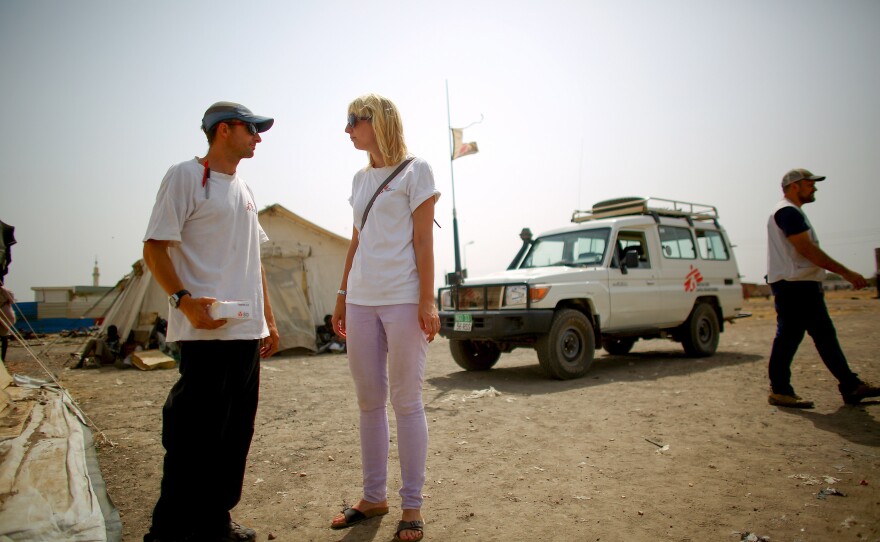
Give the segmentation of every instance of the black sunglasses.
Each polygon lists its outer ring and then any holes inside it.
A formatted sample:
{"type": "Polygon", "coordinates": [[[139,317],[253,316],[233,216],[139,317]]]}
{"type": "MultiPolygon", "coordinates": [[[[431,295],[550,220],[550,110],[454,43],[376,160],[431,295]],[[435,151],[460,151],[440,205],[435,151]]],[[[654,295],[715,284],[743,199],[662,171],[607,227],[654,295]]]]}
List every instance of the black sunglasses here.
{"type": "Polygon", "coordinates": [[[356,125],[358,121],[371,121],[373,117],[366,116],[360,117],[353,113],[349,113],[347,119],[347,126],[353,129],[356,125]]]}
{"type": "Polygon", "coordinates": [[[255,124],[246,122],[238,121],[221,121],[230,125],[240,125],[245,127],[251,136],[255,135],[259,132],[255,124]]]}

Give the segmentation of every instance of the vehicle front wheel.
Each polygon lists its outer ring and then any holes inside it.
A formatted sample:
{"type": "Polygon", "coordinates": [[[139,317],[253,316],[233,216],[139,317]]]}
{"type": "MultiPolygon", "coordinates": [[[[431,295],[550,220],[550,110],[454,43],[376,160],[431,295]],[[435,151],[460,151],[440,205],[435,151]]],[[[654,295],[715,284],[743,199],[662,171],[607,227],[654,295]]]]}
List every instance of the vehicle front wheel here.
{"type": "Polygon", "coordinates": [[[595,340],[592,326],[590,320],[582,313],[576,310],[566,309],[558,312],[555,316],[550,329],[547,334],[539,338],[535,346],[541,367],[552,377],[561,380],[578,378],[584,376],[592,364],[595,351],[595,340]]]}
{"type": "Polygon", "coordinates": [[[713,307],[706,303],[698,303],[694,308],[689,318],[683,325],[682,344],[687,355],[694,357],[707,357],[712,355],[716,352],[719,341],[720,329],[717,315],[713,307]]]}
{"type": "Polygon", "coordinates": [[[456,339],[450,339],[449,342],[451,354],[455,362],[464,369],[470,371],[482,371],[491,369],[496,363],[500,357],[501,352],[497,345],[491,342],[456,339]]]}
{"type": "Polygon", "coordinates": [[[602,346],[609,354],[616,355],[624,355],[630,352],[633,347],[637,339],[629,337],[625,337],[623,338],[606,338],[602,340],[602,346]]]}

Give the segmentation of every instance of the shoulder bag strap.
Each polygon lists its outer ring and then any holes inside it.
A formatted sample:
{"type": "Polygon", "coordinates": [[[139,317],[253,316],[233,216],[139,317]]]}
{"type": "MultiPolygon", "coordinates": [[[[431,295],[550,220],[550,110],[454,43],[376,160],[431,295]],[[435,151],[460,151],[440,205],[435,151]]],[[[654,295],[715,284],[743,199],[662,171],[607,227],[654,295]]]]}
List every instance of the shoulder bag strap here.
{"type": "Polygon", "coordinates": [[[362,218],[361,230],[363,230],[366,221],[370,210],[378,196],[389,183],[414,159],[410,158],[403,161],[378,188],[367,205],[362,218]]]}

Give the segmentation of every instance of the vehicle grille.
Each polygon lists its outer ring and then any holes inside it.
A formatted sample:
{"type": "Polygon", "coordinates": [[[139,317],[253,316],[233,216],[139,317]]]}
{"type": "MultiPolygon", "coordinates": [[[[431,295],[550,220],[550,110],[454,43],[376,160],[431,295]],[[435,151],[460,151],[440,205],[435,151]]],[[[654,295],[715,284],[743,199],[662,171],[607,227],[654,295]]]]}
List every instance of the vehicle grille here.
{"type": "Polygon", "coordinates": [[[500,309],[502,305],[503,293],[503,286],[493,286],[491,287],[472,287],[474,288],[463,287],[458,289],[458,301],[457,306],[459,310],[493,310],[500,309]]]}

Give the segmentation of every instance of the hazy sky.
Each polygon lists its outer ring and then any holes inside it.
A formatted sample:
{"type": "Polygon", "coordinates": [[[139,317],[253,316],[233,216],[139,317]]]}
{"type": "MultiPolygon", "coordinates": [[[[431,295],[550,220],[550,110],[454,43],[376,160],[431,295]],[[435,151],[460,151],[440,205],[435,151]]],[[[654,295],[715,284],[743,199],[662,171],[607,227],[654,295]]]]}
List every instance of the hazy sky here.
{"type": "Polygon", "coordinates": [[[343,133],[347,103],[360,94],[376,91],[393,99],[402,112],[409,149],[432,163],[439,191],[436,238],[437,286],[454,267],[446,80],[453,127],[485,119],[465,131],[465,141],[477,141],[481,153],[454,161],[456,199],[463,256],[472,276],[503,269],[518,250],[523,226],[538,232],[568,225],[573,210],[616,196],[654,196],[715,205],[732,241],[744,281],[759,281],[764,274],[766,215],[781,195],[779,181],[788,168],[805,167],[829,177],[806,210],[825,250],[862,274],[874,274],[874,247],[880,247],[880,98],[880,3],[875,0],[593,1],[276,1],[93,1],[0,0],[0,69],[4,110],[0,141],[0,219],[16,227],[17,242],[7,283],[21,301],[33,301],[32,286],[89,285],[96,256],[103,286],[115,284],[141,255],[142,239],[160,181],[170,165],[205,153],[207,145],[198,125],[206,107],[217,100],[232,100],[277,119],[252,158],[239,165],[261,208],[276,202],[329,230],[349,237],[353,218],[347,200],[353,173],[367,161],[343,133]]]}

